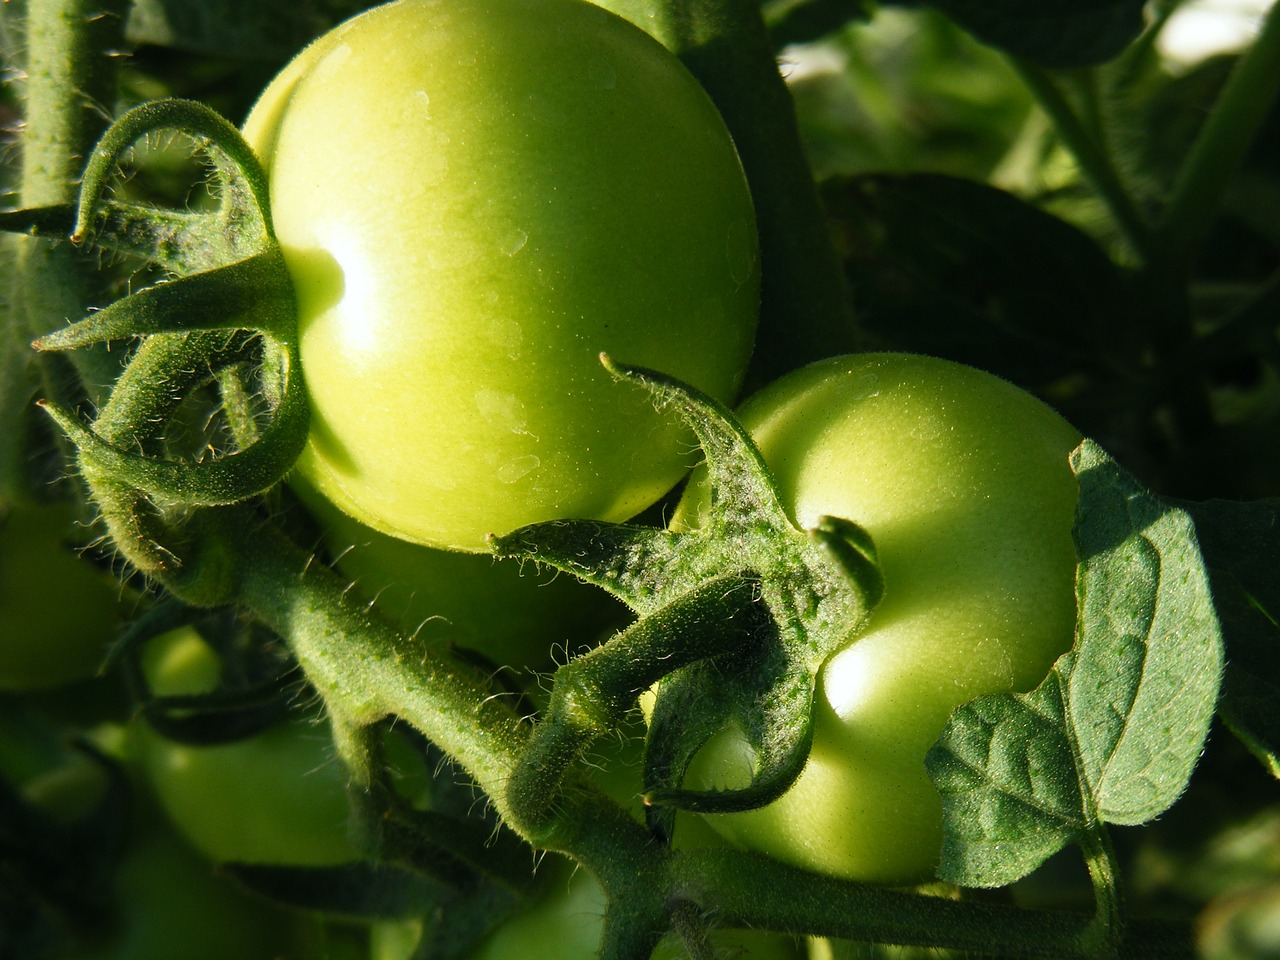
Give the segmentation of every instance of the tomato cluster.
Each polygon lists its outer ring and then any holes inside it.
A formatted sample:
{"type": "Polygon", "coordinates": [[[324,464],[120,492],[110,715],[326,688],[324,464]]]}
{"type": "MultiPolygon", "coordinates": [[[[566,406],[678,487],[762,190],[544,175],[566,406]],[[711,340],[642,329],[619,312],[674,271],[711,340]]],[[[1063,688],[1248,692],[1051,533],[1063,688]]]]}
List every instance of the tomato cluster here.
{"type": "MultiPolygon", "coordinates": [[[[459,648],[526,680],[605,638],[624,616],[603,594],[566,577],[548,578],[486,556],[486,537],[547,519],[629,520],[662,500],[698,460],[691,432],[601,367],[601,352],[662,372],[727,404],[736,398],[752,348],[761,279],[751,196],[731,138],[711,101],[679,61],[632,24],[584,0],[398,0],[356,17],[306,48],[264,92],[243,130],[271,179],[271,219],[298,297],[300,354],[311,407],[310,437],[289,486],[322,537],[316,548],[362,600],[428,649],[459,648]]],[[[896,884],[930,878],[941,842],[941,806],[923,759],[954,707],[984,693],[1032,688],[1072,641],[1075,483],[1067,459],[1081,436],[1038,399],[973,368],[911,354],[868,354],[830,359],[794,372],[747,401],[737,414],[769,466],[786,510],[803,530],[827,515],[854,521],[874,539],[886,589],[872,616],[822,668],[808,766],[782,797],[759,809],[708,816],[717,838],[819,873],[896,884]]],[[[364,856],[348,832],[349,784],[326,724],[296,710],[289,720],[226,744],[180,744],[137,719],[124,752],[141,789],[170,824],[121,861],[118,880],[146,887],[139,907],[168,917],[153,886],[203,884],[210,861],[329,867],[364,856]]],[[[58,686],[97,670],[121,619],[117,588],[62,546],[69,518],[52,509],[13,513],[0,520],[0,691],[58,686]]],[[[558,957],[587,957],[598,947],[604,890],[583,871],[550,884],[544,897],[483,942],[476,960],[524,956],[529,940],[555,942],[558,957]]],[[[199,696],[217,688],[224,665],[199,632],[187,626],[148,643],[143,672],[151,696],[199,696]]],[[[683,785],[703,791],[749,783],[757,760],[735,729],[718,734],[695,757],[683,785]]],[[[670,523],[674,531],[694,529],[711,493],[694,473],[670,523]]],[[[388,958],[412,955],[413,925],[376,927],[374,953],[388,958]]],[[[99,956],[153,955],[130,919],[99,956]]],[[[796,945],[782,938],[746,937],[752,956],[794,956],[796,945]]],[[[229,939],[221,956],[254,956],[229,939]]]]}

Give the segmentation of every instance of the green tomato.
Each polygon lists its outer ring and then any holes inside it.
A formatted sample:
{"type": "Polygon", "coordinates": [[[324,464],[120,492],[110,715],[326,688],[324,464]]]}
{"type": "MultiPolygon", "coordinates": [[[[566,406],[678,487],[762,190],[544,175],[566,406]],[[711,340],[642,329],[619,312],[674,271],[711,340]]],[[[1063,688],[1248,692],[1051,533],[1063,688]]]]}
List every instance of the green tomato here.
{"type": "Polygon", "coordinates": [[[497,561],[490,556],[439,550],[387,536],[351,518],[297,480],[293,486],[323,530],[326,543],[338,569],[380,611],[429,646],[460,646],[479,653],[494,663],[524,670],[548,671],[571,655],[595,644],[601,636],[624,621],[626,610],[603,591],[568,576],[536,571],[531,565],[497,561]]]}
{"type": "Polygon", "coordinates": [[[243,128],[269,173],[273,222],[299,299],[300,352],[312,409],[312,434],[296,471],[334,503],[367,525],[406,540],[482,553],[486,536],[545,519],[574,516],[624,520],[653,503],[682,476],[694,451],[691,437],[635,390],[616,384],[598,362],[599,353],[668,372],[725,401],[733,397],[751,350],[758,302],[758,258],[751,200],[734,146],[713,104],[679,61],[637,27],[583,0],[399,0],[360,15],[314,43],[270,85],[243,128]]]}
{"type": "MultiPolygon", "coordinates": [[[[864,629],[828,660],[819,675],[812,754],[798,781],[779,800],[755,811],[709,816],[714,828],[738,844],[818,872],[868,881],[905,882],[931,877],[941,844],[941,803],[922,762],[955,706],[980,695],[1034,688],[1072,641],[1075,621],[1073,519],[1078,490],[1067,458],[1082,437],[1049,407],[1005,381],[966,366],[916,355],[872,354],[824,360],[785,377],[745,403],[740,415],[777,480],[783,504],[802,528],[814,527],[822,514],[843,517],[865,526],[877,545],[885,581],[885,595],[864,629]]],[[[719,733],[696,757],[685,782],[695,788],[739,786],[748,781],[755,757],[738,730],[719,733]]],[[[707,491],[693,487],[680,508],[675,525],[694,525],[707,491]]]]}
{"type": "Polygon", "coordinates": [[[68,543],[75,531],[72,509],[64,504],[42,507],[16,508],[0,518],[0,690],[20,691],[49,688],[91,677],[103,663],[108,644],[121,624],[121,586],[114,578],[78,557],[68,543]]]}
{"type": "MultiPolygon", "coordinates": [[[[502,924],[479,947],[470,960],[596,960],[599,954],[606,900],[603,890],[591,874],[582,869],[573,871],[556,864],[555,874],[538,900],[502,924]]],[[[718,955],[746,960],[800,960],[802,953],[795,938],[764,931],[738,930],[713,930],[710,937],[718,955]]],[[[371,930],[371,960],[409,960],[423,933],[422,920],[376,923],[371,930]]],[[[674,936],[667,936],[654,949],[651,960],[685,960],[689,954],[674,936]]]]}
{"type": "MultiPolygon", "coordinates": [[[[560,871],[548,884],[543,897],[529,908],[514,916],[495,931],[473,955],[472,960],[523,960],[540,956],[562,960],[594,960],[599,954],[606,900],[603,890],[593,876],[583,868],[573,871],[560,871]],[[543,953],[534,952],[533,945],[543,946],[543,953]]],[[[745,960],[798,960],[800,954],[797,943],[790,937],[763,931],[717,930],[711,933],[712,942],[722,956],[731,956],[745,960]]],[[[661,940],[653,952],[651,960],[683,960],[689,956],[682,943],[672,935],[661,940]]]]}
{"type": "MultiPolygon", "coordinates": [[[[192,745],[171,741],[141,721],[136,728],[138,756],[145,775],[163,809],[180,833],[198,850],[212,860],[299,865],[329,865],[359,859],[347,833],[347,770],[335,754],[328,726],[299,716],[241,740],[217,745],[192,745]]],[[[219,686],[220,658],[192,628],[182,628],[149,643],[143,666],[154,693],[161,695],[191,695],[209,692],[219,686]]]]}
{"type": "MultiPolygon", "coordinates": [[[[215,870],[169,829],[144,795],[130,793],[129,812],[119,810],[120,824],[109,815],[97,823],[123,826],[120,836],[108,836],[106,846],[121,843],[119,855],[101,872],[101,849],[71,850],[75,863],[57,863],[52,857],[58,848],[42,850],[45,883],[60,870],[69,878],[54,889],[70,894],[66,902],[40,902],[49,919],[60,921],[46,931],[47,948],[37,954],[46,960],[226,960],[263,960],[300,955],[310,932],[294,913],[276,909],[249,894],[215,870]]],[[[68,830],[84,830],[83,818],[95,816],[108,784],[100,763],[66,749],[59,735],[54,738],[61,749],[37,775],[25,777],[22,764],[12,765],[13,753],[0,752],[0,778],[20,785],[21,800],[53,825],[68,830]]],[[[23,739],[41,753],[49,734],[38,722],[5,726],[6,748],[23,739]]],[[[91,731],[90,738],[109,751],[121,740],[110,727],[91,731]]],[[[37,891],[23,890],[34,904],[41,900],[37,891]]],[[[20,872],[10,881],[22,883],[20,872]]]]}

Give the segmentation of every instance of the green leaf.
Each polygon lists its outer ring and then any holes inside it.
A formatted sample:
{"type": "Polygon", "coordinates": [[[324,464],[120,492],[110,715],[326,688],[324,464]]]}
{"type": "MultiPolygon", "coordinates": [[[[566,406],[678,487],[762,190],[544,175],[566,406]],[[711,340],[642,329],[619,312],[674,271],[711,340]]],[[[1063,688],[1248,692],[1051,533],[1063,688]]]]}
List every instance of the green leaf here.
{"type": "Polygon", "coordinates": [[[1133,310],[1127,287],[1118,269],[1092,238],[1075,227],[1002,190],[963,178],[934,174],[874,175],[829,181],[824,187],[824,200],[837,226],[846,270],[862,304],[862,328],[886,347],[943,356],[978,366],[1023,384],[1044,384],[1080,370],[1101,371],[1136,351],[1124,338],[1133,310]]]}
{"type": "Polygon", "coordinates": [[[1078,619],[1076,647],[1058,660],[1046,681],[1032,693],[986,696],[959,708],[925,760],[943,799],[944,835],[940,877],[969,886],[997,886],[1018,880],[1071,840],[1086,841],[1106,824],[1142,824],[1167,810],[1184,790],[1205,741],[1221,681],[1223,653],[1207,575],[1189,515],[1147,493],[1088,440],[1072,456],[1081,492],[1076,526],[1078,619]]]}
{"type": "Polygon", "coordinates": [[[1145,0],[988,0],[931,0],[931,5],[945,13],[983,42],[1048,67],[1078,67],[1099,64],[1116,57],[1143,29],[1145,0]]]}
{"type": "Polygon", "coordinates": [[[1223,696],[1218,710],[1230,729],[1253,751],[1274,776],[1280,777],[1280,661],[1280,500],[1271,499],[1251,502],[1213,501],[1188,505],[1208,565],[1228,653],[1223,696]]]}
{"type": "Polygon", "coordinates": [[[284,59],[290,57],[312,39],[347,17],[372,4],[361,0],[295,0],[287,6],[251,0],[134,0],[126,26],[127,38],[135,44],[148,44],[241,59],[284,59]]]}

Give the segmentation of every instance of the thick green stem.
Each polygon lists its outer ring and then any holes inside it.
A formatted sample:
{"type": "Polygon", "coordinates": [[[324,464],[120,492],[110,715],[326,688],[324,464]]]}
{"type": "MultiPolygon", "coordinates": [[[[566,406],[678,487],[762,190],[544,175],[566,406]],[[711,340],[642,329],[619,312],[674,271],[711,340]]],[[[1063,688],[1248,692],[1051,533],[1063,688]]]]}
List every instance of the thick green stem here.
{"type": "Polygon", "coordinates": [[[1179,266],[1190,258],[1206,234],[1232,177],[1253,141],[1254,136],[1280,93],[1280,5],[1271,7],[1258,38],[1234,70],[1181,169],[1170,201],[1165,211],[1159,233],[1166,260],[1179,266]]]}
{"type": "MultiPolygon", "coordinates": [[[[18,201],[27,208],[73,203],[85,158],[107,122],[105,106],[115,100],[116,63],[121,45],[126,0],[41,0],[28,5],[21,174],[18,185],[18,201]]],[[[52,246],[45,240],[15,237],[12,270],[9,281],[6,350],[17,350],[33,337],[81,317],[89,305],[89,278],[96,266],[67,244],[52,246]]],[[[118,369],[118,361],[104,350],[90,350],[73,356],[87,396],[96,402],[103,397],[118,369]]],[[[1,458],[7,486],[25,452],[6,448],[1,458]]],[[[65,387],[46,373],[43,392],[57,400],[70,400],[65,387]]],[[[23,434],[6,421],[3,434],[14,436],[23,434]]],[[[7,421],[12,411],[3,410],[7,421]]]]}
{"type": "MultiPolygon", "coordinates": [[[[689,894],[727,926],[754,926],[769,929],[798,931],[851,941],[947,948],[1004,956],[1091,960],[1117,955],[1098,943],[1094,920],[1088,916],[1022,909],[994,902],[944,898],[824,878],[736,850],[684,850],[670,866],[678,881],[672,895],[689,894]]],[[[1189,928],[1149,920],[1132,923],[1117,953],[1127,958],[1189,958],[1194,954],[1189,928]]]]}
{"type": "Polygon", "coordinates": [[[481,676],[466,672],[438,650],[398,632],[349,596],[339,577],[268,524],[258,526],[245,515],[224,525],[240,567],[239,599],[288,643],[338,722],[358,728],[394,715],[411,724],[464,768],[491,797],[505,819],[505,786],[522,754],[529,730],[515,711],[481,676]]]}
{"type": "Polygon", "coordinates": [[[1114,853],[1105,827],[1099,825],[1095,833],[1087,834],[1081,843],[1095,896],[1095,914],[1092,926],[1099,952],[1116,947],[1122,939],[1123,908],[1114,853]]]}
{"type": "Polygon", "coordinates": [[[715,101],[736,143],[753,194],[760,234],[762,266],[761,321],[750,381],[758,386],[806,363],[855,348],[854,318],[842,268],[836,253],[799,134],[793,102],[780,73],[757,0],[597,0],[650,33],[681,58],[715,101]]]}

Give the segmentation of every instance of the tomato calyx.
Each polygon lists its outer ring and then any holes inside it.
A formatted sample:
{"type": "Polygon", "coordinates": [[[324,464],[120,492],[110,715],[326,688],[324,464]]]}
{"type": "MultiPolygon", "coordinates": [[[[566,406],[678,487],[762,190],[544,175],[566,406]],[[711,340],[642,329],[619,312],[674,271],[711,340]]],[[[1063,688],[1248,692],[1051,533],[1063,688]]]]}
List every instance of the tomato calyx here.
{"type": "Polygon", "coordinates": [[[535,524],[490,541],[497,556],[529,558],[571,573],[610,592],[640,616],[626,631],[558,670],[547,713],[535,729],[527,755],[514,774],[507,794],[521,826],[536,835],[554,822],[554,798],[567,768],[595,738],[616,727],[641,693],[657,683],[645,759],[647,820],[653,833],[669,839],[676,809],[721,812],[755,808],[782,794],[804,766],[812,739],[812,708],[818,669],[864,622],[883,591],[874,545],[864,530],[846,519],[824,518],[814,530],[801,530],[782,508],[774,482],[755,445],[730,411],[697,390],[654,371],[624,366],[602,356],[602,362],[615,377],[648,391],[658,408],[670,408],[695,432],[705,455],[711,504],[694,529],[680,530],[573,520],[535,524]],[[691,759],[708,739],[731,724],[739,726],[758,759],[750,783],[743,788],[697,791],[680,786],[691,759]]]}
{"type": "MultiPolygon", "coordinates": [[[[188,101],[164,100],[144,104],[118,118],[93,151],[85,172],[71,237],[74,242],[142,260],[171,278],[124,297],[80,321],[36,340],[32,346],[41,351],[65,351],[142,336],[105,404],[91,423],[54,401],[42,405],[78,448],[78,468],[89,484],[114,540],[134,566],[172,586],[179,574],[187,585],[186,594],[214,604],[227,589],[227,572],[191,521],[192,508],[238,504],[275,485],[286,473],[305,444],[309,418],[298,360],[294,293],[270,222],[264,175],[250,148],[232,125],[204,105],[188,101]],[[207,210],[166,210],[106,195],[122,157],[136,141],[158,130],[176,130],[188,136],[209,166],[217,201],[207,210]],[[190,402],[203,403],[219,425],[214,438],[183,445],[166,440],[166,427],[190,402]],[[191,401],[202,390],[217,397],[191,401]]],[[[50,221],[49,211],[34,211],[35,222],[50,221]]]]}

